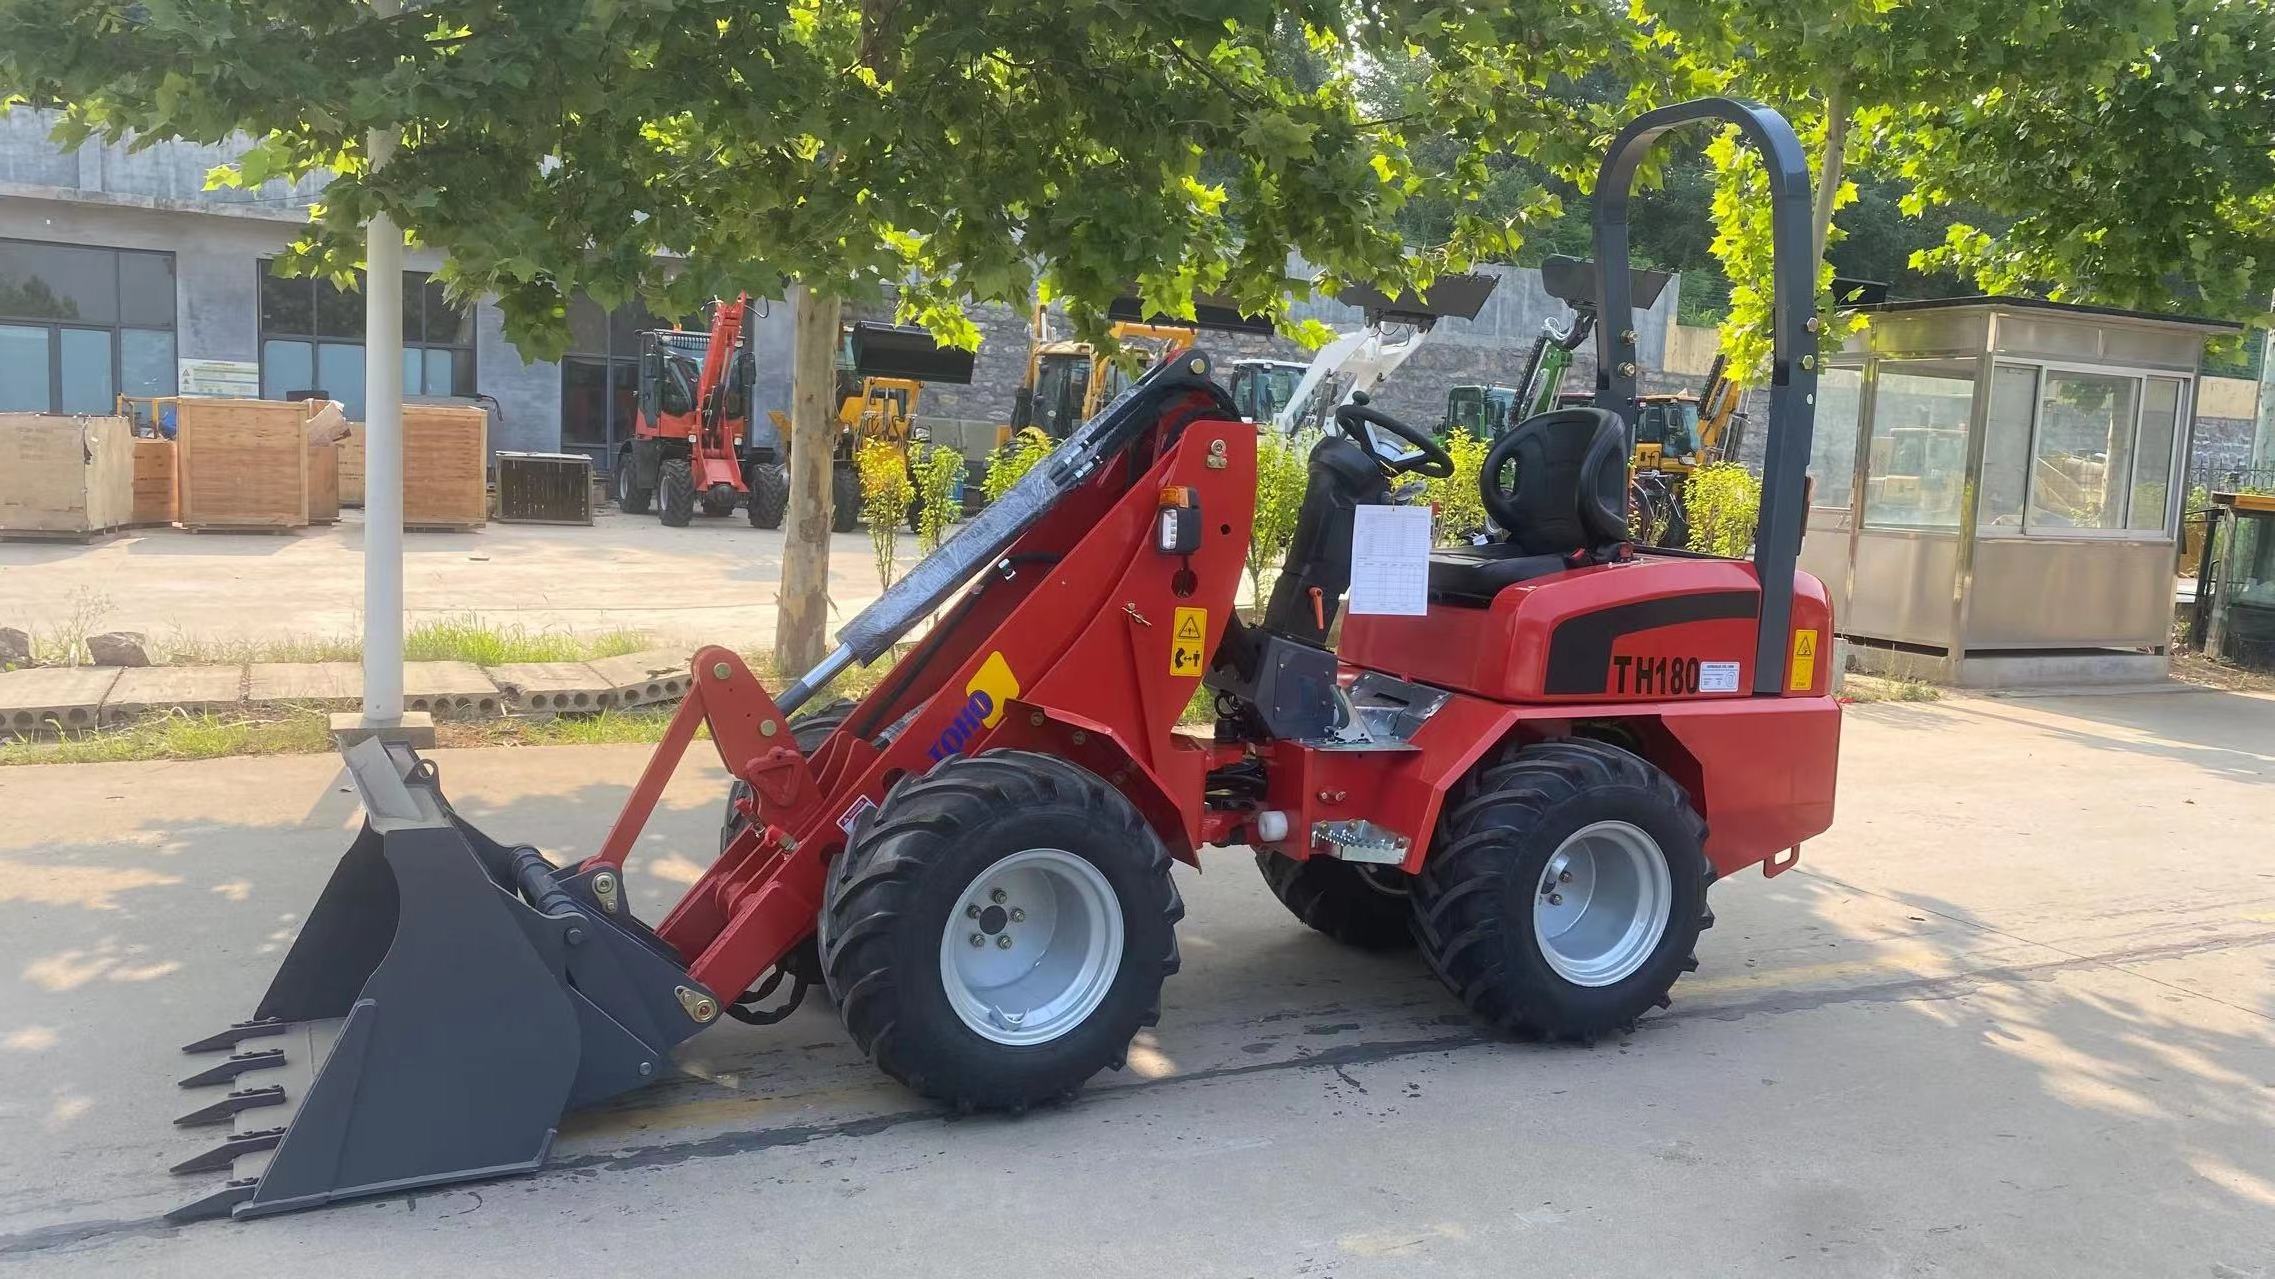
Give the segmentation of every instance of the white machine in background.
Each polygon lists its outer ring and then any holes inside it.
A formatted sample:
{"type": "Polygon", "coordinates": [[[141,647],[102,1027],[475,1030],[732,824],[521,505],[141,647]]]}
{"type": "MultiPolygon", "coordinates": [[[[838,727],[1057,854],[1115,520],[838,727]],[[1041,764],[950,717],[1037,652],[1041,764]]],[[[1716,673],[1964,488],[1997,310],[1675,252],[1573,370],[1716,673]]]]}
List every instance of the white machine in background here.
{"type": "Polygon", "coordinates": [[[1437,322],[1448,315],[1473,320],[1499,281],[1495,276],[1479,274],[1442,276],[1419,296],[1394,299],[1368,286],[1347,285],[1339,298],[1362,308],[1366,326],[1341,334],[1318,350],[1307,366],[1263,358],[1234,361],[1229,389],[1246,418],[1269,423],[1282,435],[1322,424],[1357,392],[1371,394],[1419,348],[1437,322]]]}

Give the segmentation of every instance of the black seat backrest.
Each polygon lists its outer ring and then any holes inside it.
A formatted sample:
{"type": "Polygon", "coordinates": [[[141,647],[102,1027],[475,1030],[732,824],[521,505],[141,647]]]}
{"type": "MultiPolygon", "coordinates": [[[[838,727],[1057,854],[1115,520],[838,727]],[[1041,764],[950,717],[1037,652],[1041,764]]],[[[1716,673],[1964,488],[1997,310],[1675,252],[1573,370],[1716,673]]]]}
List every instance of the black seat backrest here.
{"type": "Polygon", "coordinates": [[[1358,505],[1388,505],[1392,494],[1381,467],[1348,437],[1337,434],[1324,437],[1310,453],[1306,489],[1287,554],[1261,622],[1267,631],[1323,647],[1350,582],[1353,513],[1358,505]]]}
{"type": "Polygon", "coordinates": [[[1508,541],[1526,555],[1569,555],[1614,545],[1627,539],[1625,430],[1618,415],[1596,407],[1558,409],[1527,419],[1498,440],[1488,453],[1480,483],[1486,512],[1506,531],[1508,541]]]}

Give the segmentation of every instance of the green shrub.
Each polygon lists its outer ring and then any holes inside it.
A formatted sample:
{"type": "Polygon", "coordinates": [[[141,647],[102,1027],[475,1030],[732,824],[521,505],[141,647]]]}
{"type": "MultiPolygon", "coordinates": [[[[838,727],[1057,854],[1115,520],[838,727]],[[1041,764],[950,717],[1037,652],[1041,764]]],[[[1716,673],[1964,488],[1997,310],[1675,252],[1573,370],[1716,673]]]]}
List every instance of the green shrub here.
{"type": "Polygon", "coordinates": [[[955,486],[965,470],[964,458],[959,452],[944,445],[913,445],[910,456],[916,494],[920,504],[917,533],[920,552],[928,555],[939,547],[960,512],[955,486]]]}
{"type": "Polygon", "coordinates": [[[867,524],[878,571],[880,590],[889,588],[893,580],[898,534],[916,490],[909,477],[907,457],[900,447],[882,440],[871,440],[860,444],[855,456],[862,497],[862,515],[867,524]]]}
{"type": "Polygon", "coordinates": [[[1745,557],[1751,550],[1758,521],[1761,496],[1761,482],[1750,472],[1736,463],[1717,463],[1699,467],[1690,473],[1685,488],[1685,509],[1689,524],[1688,549],[1733,558],[1745,557]]]}
{"type": "Polygon", "coordinates": [[[1307,459],[1317,434],[1305,432],[1291,437],[1267,430],[1259,434],[1257,456],[1257,496],[1247,563],[1256,605],[1261,607],[1265,599],[1265,576],[1268,571],[1276,573],[1292,541],[1308,475],[1307,459]]]}
{"type": "Polygon", "coordinates": [[[1485,458],[1490,449],[1488,442],[1471,434],[1466,428],[1454,426],[1444,443],[1454,465],[1450,477],[1424,479],[1425,501],[1435,509],[1434,531],[1438,545],[1465,545],[1486,529],[1487,517],[1481,496],[1481,479],[1485,458]]]}
{"type": "Polygon", "coordinates": [[[983,493],[990,503],[997,501],[1022,477],[1054,449],[1056,445],[1045,432],[1033,427],[1023,429],[990,457],[982,485],[983,493]]]}

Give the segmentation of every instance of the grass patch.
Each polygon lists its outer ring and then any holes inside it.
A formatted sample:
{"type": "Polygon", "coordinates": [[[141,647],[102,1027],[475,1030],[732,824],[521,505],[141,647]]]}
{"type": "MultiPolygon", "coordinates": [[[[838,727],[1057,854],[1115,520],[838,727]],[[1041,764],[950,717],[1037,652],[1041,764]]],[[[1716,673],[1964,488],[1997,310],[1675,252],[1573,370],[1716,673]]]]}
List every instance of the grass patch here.
{"type": "Polygon", "coordinates": [[[1881,677],[1851,673],[1844,678],[1839,695],[1842,701],[1854,704],[1867,704],[1887,702],[1935,702],[1942,698],[1941,688],[1922,680],[1902,677],[1881,677]]]}
{"type": "Polygon", "coordinates": [[[528,662],[582,661],[634,653],[650,645],[642,631],[620,628],[597,632],[533,631],[519,624],[492,625],[471,614],[416,624],[405,635],[405,659],[411,661],[461,661],[483,666],[528,662]]]}
{"type": "MultiPolygon", "coordinates": [[[[311,706],[215,715],[166,712],[129,724],[45,739],[18,740],[0,737],[0,766],[210,759],[223,757],[326,753],[332,750],[328,713],[311,706]]],[[[679,707],[674,704],[541,719],[515,718],[437,723],[437,746],[454,749],[515,746],[649,744],[660,741],[679,707]]],[[[481,662],[579,660],[637,650],[644,645],[637,632],[619,631],[596,636],[534,635],[519,629],[468,625],[432,624],[432,648],[407,654],[413,660],[465,660],[481,662]],[[570,641],[585,647],[548,648],[553,640],[570,641]]],[[[886,659],[867,669],[847,670],[812,709],[841,697],[860,698],[881,685],[893,663],[886,659]]],[[[231,648],[223,661],[293,661],[350,660],[318,647],[276,647],[231,648]]],[[[1206,725],[1214,721],[1213,694],[1197,687],[1178,720],[1185,725],[1206,725]]],[[[777,695],[790,682],[774,670],[770,652],[745,654],[752,671],[777,695]]]]}
{"type": "Polygon", "coordinates": [[[362,653],[360,638],[352,635],[321,635],[311,634],[259,639],[207,639],[177,634],[161,644],[169,665],[241,665],[255,663],[315,663],[360,661],[362,653]]]}
{"type": "Polygon", "coordinates": [[[225,757],[318,753],[331,750],[328,715],[318,709],[297,707],[270,714],[194,714],[179,712],[154,715],[130,724],[47,740],[0,740],[0,766],[174,760],[199,760],[225,757]]]}
{"type": "Polygon", "coordinates": [[[2228,691],[2255,692],[2275,692],[2275,672],[2251,670],[2202,653],[2176,651],[2171,654],[2170,673],[2173,678],[2188,683],[2228,691]]]}
{"type": "MultiPolygon", "coordinates": [[[[644,632],[623,627],[593,632],[531,629],[519,623],[492,623],[473,613],[416,623],[404,635],[406,661],[459,661],[484,666],[526,662],[585,661],[637,652],[652,645],[644,632]]],[[[208,639],[177,633],[161,646],[173,665],[356,662],[362,659],[361,636],[346,634],[304,634],[252,639],[208,639]]]]}

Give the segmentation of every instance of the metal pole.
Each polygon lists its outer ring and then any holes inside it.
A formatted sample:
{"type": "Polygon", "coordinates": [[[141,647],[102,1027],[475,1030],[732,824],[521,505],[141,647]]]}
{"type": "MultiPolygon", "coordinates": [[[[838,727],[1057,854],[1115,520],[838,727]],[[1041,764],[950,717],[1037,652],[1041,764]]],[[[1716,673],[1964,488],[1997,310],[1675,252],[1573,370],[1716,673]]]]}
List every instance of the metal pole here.
{"type": "MultiPolygon", "coordinates": [[[[383,213],[368,222],[365,282],[365,466],[363,716],[366,727],[399,726],[403,717],[403,506],[401,308],[403,237],[400,228],[383,213]]],[[[375,171],[391,156],[397,139],[392,131],[374,129],[368,134],[366,146],[370,167],[375,171]]],[[[399,0],[370,0],[375,14],[383,20],[399,13],[399,0]]]]}

